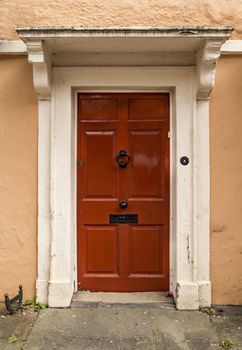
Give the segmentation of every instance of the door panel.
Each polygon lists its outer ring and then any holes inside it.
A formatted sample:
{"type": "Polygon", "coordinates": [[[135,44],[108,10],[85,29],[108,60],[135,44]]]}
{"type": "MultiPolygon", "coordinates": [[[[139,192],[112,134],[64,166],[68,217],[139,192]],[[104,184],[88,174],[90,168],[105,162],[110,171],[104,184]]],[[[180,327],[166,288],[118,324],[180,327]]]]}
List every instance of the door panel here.
{"type": "Polygon", "coordinates": [[[131,262],[131,274],[161,274],[160,257],[160,236],[161,234],[159,225],[155,227],[149,226],[134,227],[130,226],[130,236],[131,244],[130,248],[131,262]]]}
{"type": "Polygon", "coordinates": [[[93,99],[86,98],[88,99],[83,98],[80,103],[80,107],[81,117],[84,120],[111,120],[118,119],[118,100],[113,98],[112,99],[106,98],[97,98],[93,97],[93,99]]]}
{"type": "Polygon", "coordinates": [[[130,168],[130,197],[144,197],[148,198],[161,197],[162,190],[161,183],[161,179],[162,174],[161,170],[161,151],[162,153],[161,143],[162,131],[130,131],[130,150],[131,158],[133,159],[132,164],[132,168],[130,168]],[[152,178],[152,181],[147,180],[152,178]]]}
{"type": "Polygon", "coordinates": [[[134,119],[143,120],[143,119],[147,120],[159,120],[164,118],[168,113],[167,95],[165,96],[164,94],[164,99],[160,94],[159,98],[154,97],[153,99],[152,96],[140,98],[130,98],[129,101],[129,118],[130,120],[134,119]]]}
{"type": "Polygon", "coordinates": [[[117,273],[118,260],[118,239],[117,234],[118,228],[116,227],[95,226],[91,227],[84,227],[86,238],[86,245],[87,249],[86,253],[87,265],[86,273],[90,273],[94,274],[101,273],[117,273]]]}
{"type": "Polygon", "coordinates": [[[117,197],[117,169],[113,165],[113,159],[116,153],[116,133],[112,131],[85,131],[84,141],[85,155],[85,172],[84,176],[86,183],[86,187],[83,187],[84,190],[83,197],[117,197]]]}
{"type": "MultiPolygon", "coordinates": [[[[169,284],[169,151],[168,133],[169,129],[169,94],[118,94],[78,94],[78,174],[77,195],[78,227],[78,288],[98,291],[137,291],[168,290],[169,284]],[[109,214],[138,214],[138,223],[132,224],[109,224],[109,214]],[[125,167],[120,167],[116,158],[120,150],[125,150],[130,157],[130,163],[125,167]],[[127,200],[128,206],[123,210],[119,205],[120,200],[127,200]]],[[[127,161],[125,157],[119,160],[127,161]]]]}

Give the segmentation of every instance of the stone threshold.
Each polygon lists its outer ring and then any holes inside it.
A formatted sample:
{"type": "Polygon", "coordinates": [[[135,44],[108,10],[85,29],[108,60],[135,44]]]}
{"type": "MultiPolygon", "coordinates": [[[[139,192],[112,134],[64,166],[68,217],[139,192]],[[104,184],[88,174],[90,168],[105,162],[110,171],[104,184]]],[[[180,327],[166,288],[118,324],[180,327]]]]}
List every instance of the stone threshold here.
{"type": "Polygon", "coordinates": [[[73,295],[71,306],[73,308],[93,308],[120,308],[118,307],[127,308],[158,308],[175,309],[174,299],[165,292],[134,292],[132,293],[104,292],[79,291],[73,295]]]}

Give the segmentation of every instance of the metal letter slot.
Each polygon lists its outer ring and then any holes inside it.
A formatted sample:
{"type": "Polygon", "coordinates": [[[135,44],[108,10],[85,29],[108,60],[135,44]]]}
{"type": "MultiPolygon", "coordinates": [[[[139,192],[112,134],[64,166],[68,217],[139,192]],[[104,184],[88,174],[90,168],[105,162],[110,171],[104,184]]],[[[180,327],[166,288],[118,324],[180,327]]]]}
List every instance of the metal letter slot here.
{"type": "Polygon", "coordinates": [[[138,214],[110,214],[109,217],[109,223],[111,224],[115,223],[117,224],[138,223],[138,214]]]}

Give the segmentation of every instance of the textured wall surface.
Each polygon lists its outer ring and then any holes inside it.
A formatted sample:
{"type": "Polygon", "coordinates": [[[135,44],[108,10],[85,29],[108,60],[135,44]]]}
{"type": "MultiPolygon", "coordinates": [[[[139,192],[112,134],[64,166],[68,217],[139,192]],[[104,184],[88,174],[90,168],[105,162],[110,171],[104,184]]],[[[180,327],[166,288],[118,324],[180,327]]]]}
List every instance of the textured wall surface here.
{"type": "Polygon", "coordinates": [[[46,0],[0,0],[0,39],[16,39],[17,35],[14,29],[18,26],[129,26],[133,25],[150,26],[198,25],[221,26],[232,26],[236,28],[232,38],[242,37],[242,9],[241,0],[143,0],[52,0],[53,1],[46,0]]]}
{"type": "Polygon", "coordinates": [[[221,57],[218,64],[215,87],[213,91],[210,104],[211,108],[210,130],[211,134],[211,270],[213,302],[219,304],[242,304],[242,56],[238,57],[221,57]]]}
{"type": "Polygon", "coordinates": [[[33,89],[32,76],[32,67],[28,63],[26,57],[0,57],[0,152],[0,162],[1,166],[0,177],[0,301],[5,291],[13,296],[18,290],[18,284],[24,284],[24,298],[32,298],[35,294],[36,264],[37,238],[37,99],[33,89]]]}

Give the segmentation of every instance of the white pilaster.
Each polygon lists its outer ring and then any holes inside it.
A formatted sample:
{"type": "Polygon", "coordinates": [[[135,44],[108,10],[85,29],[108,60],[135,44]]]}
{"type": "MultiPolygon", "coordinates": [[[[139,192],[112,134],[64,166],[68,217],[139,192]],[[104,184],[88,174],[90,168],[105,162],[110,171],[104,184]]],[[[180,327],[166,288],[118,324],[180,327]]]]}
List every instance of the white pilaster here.
{"type": "MultiPolygon", "coordinates": [[[[182,248],[179,242],[187,234],[186,246],[183,246],[183,262],[178,260],[177,273],[176,298],[176,305],[178,309],[195,309],[211,305],[210,259],[210,181],[209,126],[209,100],[210,94],[214,85],[215,76],[216,62],[220,55],[221,47],[225,38],[212,38],[206,40],[201,48],[197,52],[196,70],[194,86],[195,94],[195,105],[193,111],[192,132],[191,136],[184,134],[184,137],[192,137],[192,164],[190,165],[193,179],[188,182],[192,187],[192,199],[187,198],[186,209],[194,220],[190,227],[177,227],[177,231],[181,230],[177,237],[178,249],[182,248]],[[190,269],[184,260],[184,252],[187,251],[187,258],[190,269]],[[181,273],[179,279],[179,270],[183,271],[181,273]],[[190,208],[189,203],[192,203],[192,209],[190,208]],[[184,270],[188,272],[185,275],[184,270]]],[[[180,203],[178,211],[183,207],[180,203]]],[[[185,213],[182,214],[184,224],[185,213]]],[[[177,130],[183,128],[178,125],[177,130]]],[[[182,176],[178,175],[181,182],[182,176]]],[[[186,180],[189,178],[187,173],[186,180]]]]}
{"type": "Polygon", "coordinates": [[[194,140],[194,147],[196,155],[196,166],[195,171],[196,191],[194,201],[196,203],[194,219],[194,225],[196,229],[196,239],[194,243],[197,253],[196,260],[197,264],[194,276],[197,282],[198,290],[198,297],[199,307],[206,307],[211,305],[211,293],[210,270],[210,158],[209,135],[209,99],[211,91],[214,85],[215,77],[216,62],[220,55],[222,45],[224,40],[211,40],[206,40],[204,47],[198,52],[197,57],[196,78],[197,76],[197,92],[196,111],[195,115],[196,121],[196,137],[194,140]]]}
{"type": "Polygon", "coordinates": [[[49,181],[50,177],[50,117],[51,113],[50,108],[50,99],[43,99],[39,96],[38,105],[39,118],[38,119],[38,276],[36,284],[36,294],[37,300],[43,303],[48,303],[48,287],[49,277],[50,255],[50,185],[49,181]]]}
{"type": "Polygon", "coordinates": [[[30,61],[33,65],[33,75],[34,87],[38,95],[38,274],[36,284],[36,299],[40,302],[48,304],[48,288],[49,280],[51,235],[50,228],[50,138],[51,106],[51,63],[42,41],[32,41],[27,43],[29,63],[30,61]]]}
{"type": "MultiPolygon", "coordinates": [[[[194,207],[193,198],[193,181],[194,167],[193,144],[193,75],[191,75],[189,85],[182,84],[189,99],[184,100],[184,91],[180,101],[178,95],[176,103],[177,112],[181,109],[176,118],[176,217],[177,219],[175,232],[176,236],[176,286],[175,295],[176,305],[178,309],[190,309],[188,310],[198,309],[198,287],[194,279],[193,273],[194,265],[194,230],[193,211],[194,207]],[[183,156],[187,156],[190,162],[186,165],[182,165],[180,161],[183,156]]],[[[176,92],[179,93],[179,88],[176,92]]]]}
{"type": "Polygon", "coordinates": [[[71,198],[76,198],[76,193],[73,194],[72,182],[74,184],[75,175],[73,171],[74,166],[73,161],[75,153],[73,150],[72,128],[73,114],[71,103],[71,89],[63,85],[58,79],[54,79],[55,89],[55,97],[54,110],[51,121],[51,220],[51,258],[50,269],[49,292],[48,304],[52,307],[69,307],[74,289],[73,274],[73,266],[72,264],[74,251],[73,246],[73,220],[70,219],[74,214],[74,206],[71,202],[71,198]]]}
{"type": "Polygon", "coordinates": [[[199,307],[211,306],[211,293],[210,270],[210,165],[209,142],[209,100],[199,100],[197,103],[197,217],[197,274],[197,278],[199,298],[199,307]]]}

